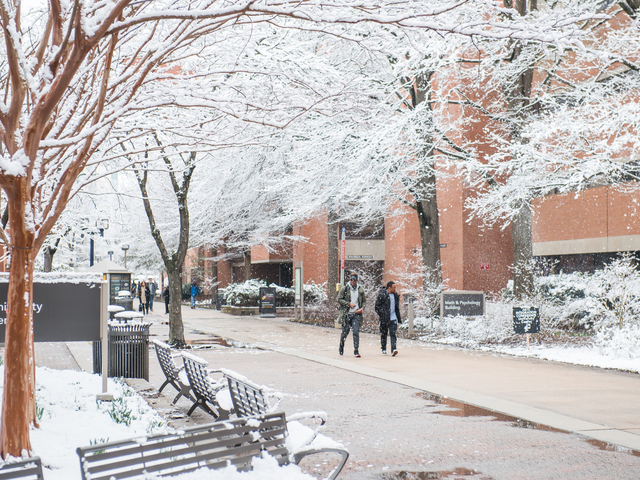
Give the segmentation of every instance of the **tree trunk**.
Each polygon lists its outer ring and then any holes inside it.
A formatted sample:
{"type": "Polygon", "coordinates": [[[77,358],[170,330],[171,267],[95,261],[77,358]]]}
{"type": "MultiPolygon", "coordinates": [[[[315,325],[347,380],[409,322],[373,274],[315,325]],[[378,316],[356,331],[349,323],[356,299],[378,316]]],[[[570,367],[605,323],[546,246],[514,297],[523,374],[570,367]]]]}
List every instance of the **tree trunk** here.
{"type": "Polygon", "coordinates": [[[181,314],[182,302],[182,280],[179,268],[169,268],[167,265],[167,273],[169,288],[170,299],[169,306],[169,314],[170,318],[169,327],[169,344],[173,346],[182,347],[186,344],[184,336],[184,328],[181,314]]]}
{"type": "Polygon", "coordinates": [[[337,302],[337,295],[336,286],[339,282],[339,249],[338,226],[335,213],[331,208],[328,208],[328,220],[327,224],[328,242],[328,283],[327,290],[329,302],[333,303],[337,302]]]}
{"type": "MultiPolygon", "coordinates": [[[[417,202],[419,223],[421,238],[421,248],[423,265],[425,269],[424,282],[423,286],[426,291],[429,283],[439,285],[442,283],[441,261],[440,256],[439,223],[438,208],[436,195],[434,194],[427,199],[417,202]]],[[[432,179],[435,190],[435,175],[432,179]]]]}
{"type": "Polygon", "coordinates": [[[10,225],[12,238],[11,262],[7,301],[7,317],[5,335],[5,352],[4,359],[5,367],[0,442],[1,454],[4,459],[8,455],[20,457],[23,451],[30,451],[29,425],[36,422],[35,403],[35,363],[33,359],[33,281],[34,261],[33,256],[34,236],[25,223],[24,200],[11,199],[10,225]]]}
{"type": "Polygon", "coordinates": [[[212,248],[212,272],[211,270],[212,278],[212,303],[214,306],[216,305],[218,289],[218,273],[217,252],[217,248],[212,248]]]}
{"type": "Polygon", "coordinates": [[[52,264],[53,256],[55,252],[49,247],[45,247],[44,252],[44,272],[51,272],[52,270],[52,264]]]}
{"type": "MultiPolygon", "coordinates": [[[[439,286],[442,282],[442,276],[440,256],[439,223],[436,183],[435,161],[433,145],[433,139],[424,132],[423,137],[424,145],[423,150],[416,161],[426,164],[417,170],[428,172],[417,180],[414,191],[415,207],[419,221],[421,241],[421,251],[424,270],[423,279],[423,288],[426,294],[430,286],[439,286]]],[[[413,105],[417,107],[421,103],[430,99],[432,90],[430,82],[432,77],[432,73],[427,73],[417,78],[413,97],[413,105]]]]}
{"type": "Polygon", "coordinates": [[[529,204],[524,204],[512,222],[513,263],[514,293],[515,298],[520,299],[531,297],[534,291],[532,242],[532,232],[531,209],[529,204]]]}
{"type": "MultiPolygon", "coordinates": [[[[512,220],[513,277],[515,298],[521,299],[533,295],[534,281],[532,263],[532,233],[531,210],[530,204],[521,206],[517,214],[512,220]]],[[[509,112],[513,117],[509,127],[512,144],[522,144],[528,141],[521,136],[522,123],[526,121],[526,115],[531,112],[531,97],[534,69],[531,67],[522,72],[514,84],[503,87],[509,112]]],[[[530,10],[534,10],[538,7],[536,2],[532,2],[528,5],[526,0],[516,0],[515,7],[523,17],[530,10]]],[[[514,46],[514,59],[520,56],[522,49],[521,41],[514,46]]]]}
{"type": "Polygon", "coordinates": [[[247,281],[251,279],[251,252],[250,248],[243,250],[244,262],[244,281],[247,281]]]}

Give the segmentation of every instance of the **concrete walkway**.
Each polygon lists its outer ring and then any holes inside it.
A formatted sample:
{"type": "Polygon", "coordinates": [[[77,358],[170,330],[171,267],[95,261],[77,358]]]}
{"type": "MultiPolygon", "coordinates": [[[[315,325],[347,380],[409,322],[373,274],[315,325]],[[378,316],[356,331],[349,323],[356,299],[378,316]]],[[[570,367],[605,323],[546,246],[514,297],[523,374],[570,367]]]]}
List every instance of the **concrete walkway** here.
{"type": "Polygon", "coordinates": [[[390,381],[500,413],[640,451],[640,376],[636,374],[523,358],[476,352],[444,347],[408,340],[399,340],[399,356],[381,355],[378,335],[360,334],[360,352],[363,358],[353,358],[350,335],[344,357],[338,354],[339,331],[290,322],[279,318],[237,317],[206,309],[192,309],[185,307],[182,313],[188,338],[195,339],[210,336],[216,336],[377,378],[390,381]]]}

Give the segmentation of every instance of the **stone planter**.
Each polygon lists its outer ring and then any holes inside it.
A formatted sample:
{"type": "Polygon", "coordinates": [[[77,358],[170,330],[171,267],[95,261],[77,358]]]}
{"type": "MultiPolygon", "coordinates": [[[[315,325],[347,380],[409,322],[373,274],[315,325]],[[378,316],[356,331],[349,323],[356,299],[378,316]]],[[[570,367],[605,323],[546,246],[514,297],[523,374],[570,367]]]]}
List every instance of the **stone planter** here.
{"type": "Polygon", "coordinates": [[[239,316],[250,315],[259,315],[259,307],[249,307],[237,306],[223,305],[220,312],[239,316]]]}

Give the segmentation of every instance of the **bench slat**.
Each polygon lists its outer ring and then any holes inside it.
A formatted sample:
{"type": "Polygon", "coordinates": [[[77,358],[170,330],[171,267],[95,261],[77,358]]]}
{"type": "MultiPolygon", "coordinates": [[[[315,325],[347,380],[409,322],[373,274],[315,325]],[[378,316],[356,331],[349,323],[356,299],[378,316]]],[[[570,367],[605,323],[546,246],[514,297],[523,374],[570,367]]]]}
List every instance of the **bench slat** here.
{"type": "Polygon", "coordinates": [[[10,463],[4,463],[0,465],[0,480],[11,480],[15,479],[34,480],[43,480],[43,477],[41,461],[39,457],[34,457],[10,463]]]}
{"type": "Polygon", "coordinates": [[[142,441],[130,440],[86,447],[77,449],[81,464],[83,479],[90,478],[94,480],[123,479],[139,477],[145,472],[154,473],[164,476],[194,470],[205,466],[209,468],[223,468],[230,462],[240,468],[250,468],[251,460],[265,451],[277,458],[280,464],[289,463],[289,453],[285,445],[287,433],[286,420],[283,413],[267,415],[258,419],[247,419],[229,420],[191,429],[181,434],[161,435],[152,436],[142,441]]]}

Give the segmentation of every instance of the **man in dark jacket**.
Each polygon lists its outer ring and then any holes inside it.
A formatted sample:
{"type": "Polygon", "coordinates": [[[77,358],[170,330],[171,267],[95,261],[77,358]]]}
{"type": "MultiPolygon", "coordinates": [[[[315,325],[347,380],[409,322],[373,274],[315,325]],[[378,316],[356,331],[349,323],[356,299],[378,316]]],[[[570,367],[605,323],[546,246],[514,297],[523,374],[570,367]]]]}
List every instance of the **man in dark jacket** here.
{"type": "Polygon", "coordinates": [[[396,356],[398,353],[396,342],[397,342],[396,334],[398,324],[402,322],[401,320],[399,304],[399,296],[396,290],[396,283],[390,280],[385,287],[380,292],[377,298],[375,306],[375,310],[379,317],[381,340],[382,354],[386,355],[387,335],[389,334],[391,341],[392,356],[396,356]]]}

